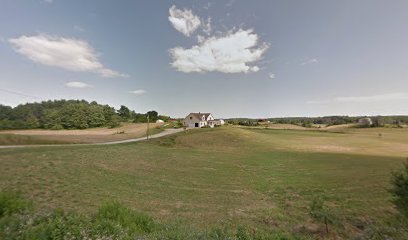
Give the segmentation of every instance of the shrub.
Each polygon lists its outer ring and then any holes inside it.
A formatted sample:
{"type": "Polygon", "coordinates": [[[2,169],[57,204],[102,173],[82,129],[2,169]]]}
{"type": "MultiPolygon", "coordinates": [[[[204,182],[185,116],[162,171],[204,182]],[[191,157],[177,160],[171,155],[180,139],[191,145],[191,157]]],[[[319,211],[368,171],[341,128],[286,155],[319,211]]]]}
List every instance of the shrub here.
{"type": "Polygon", "coordinates": [[[7,216],[13,214],[13,213],[22,212],[28,209],[30,205],[31,204],[27,201],[26,201],[19,196],[19,194],[11,192],[0,192],[0,218],[4,216],[7,216]]]}
{"type": "Polygon", "coordinates": [[[25,228],[24,235],[25,239],[79,239],[84,238],[85,233],[83,229],[86,229],[85,225],[87,224],[86,219],[79,215],[71,213],[66,213],[63,211],[57,209],[48,214],[38,215],[34,215],[32,223],[29,221],[25,222],[25,228]]]}
{"type": "Polygon", "coordinates": [[[313,199],[309,206],[310,210],[310,214],[313,219],[320,222],[325,224],[326,232],[327,233],[329,232],[328,225],[329,223],[332,224],[334,223],[334,215],[331,213],[329,208],[325,205],[324,200],[322,197],[318,197],[314,199],[313,199]]]}
{"type": "Polygon", "coordinates": [[[155,225],[153,219],[149,216],[145,214],[140,213],[133,211],[127,207],[120,203],[116,202],[112,202],[104,204],[100,207],[96,216],[96,221],[107,227],[113,227],[118,225],[126,229],[131,233],[148,233],[152,232],[155,225]]]}
{"type": "Polygon", "coordinates": [[[237,231],[235,235],[237,240],[248,240],[253,239],[250,236],[250,235],[248,231],[245,227],[241,226],[238,226],[237,229],[237,231]]]}
{"type": "Polygon", "coordinates": [[[399,212],[403,215],[408,218],[408,158],[407,161],[403,164],[403,168],[398,171],[394,172],[393,171],[391,183],[392,181],[392,187],[390,191],[393,197],[393,202],[399,212]]]}
{"type": "Polygon", "coordinates": [[[134,211],[122,204],[117,202],[110,202],[102,205],[96,213],[91,215],[83,215],[72,212],[66,212],[59,210],[24,211],[28,208],[29,204],[13,193],[0,193],[0,239],[14,240],[30,240],[28,239],[51,240],[97,239],[104,240],[113,239],[117,240],[154,239],[158,239],[162,240],[169,239],[200,239],[239,240],[254,239],[258,240],[275,239],[301,239],[281,232],[275,232],[258,230],[244,226],[238,226],[235,230],[228,225],[220,226],[215,226],[209,230],[199,230],[184,222],[178,222],[176,218],[169,223],[155,223],[152,218],[145,214],[134,211]]]}

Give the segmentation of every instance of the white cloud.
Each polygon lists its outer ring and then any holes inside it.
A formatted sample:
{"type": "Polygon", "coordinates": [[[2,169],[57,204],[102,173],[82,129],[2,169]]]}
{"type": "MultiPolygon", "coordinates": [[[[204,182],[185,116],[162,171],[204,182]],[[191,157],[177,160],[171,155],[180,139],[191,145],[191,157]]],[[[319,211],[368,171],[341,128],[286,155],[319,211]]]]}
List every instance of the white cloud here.
{"type": "Polygon", "coordinates": [[[73,71],[82,72],[92,72],[97,73],[104,77],[125,77],[129,76],[107,68],[99,61],[98,55],[90,45],[86,42],[78,39],[58,37],[54,37],[47,35],[41,34],[34,36],[20,36],[19,38],[9,39],[9,42],[14,46],[16,51],[33,61],[39,63],[49,66],[54,66],[73,71]]]}
{"type": "Polygon", "coordinates": [[[268,75],[270,79],[274,79],[276,77],[275,74],[271,73],[268,74],[268,75]]]}
{"type": "Polygon", "coordinates": [[[334,102],[341,103],[369,103],[374,102],[391,101],[404,100],[408,100],[408,93],[390,93],[388,94],[382,94],[369,96],[347,97],[337,97],[329,100],[325,100],[309,101],[306,103],[311,104],[317,104],[334,102]]]}
{"type": "Polygon", "coordinates": [[[68,82],[64,85],[67,87],[72,88],[92,88],[93,86],[83,82],[71,81],[73,82],[68,82]]]}
{"type": "Polygon", "coordinates": [[[217,37],[210,37],[187,49],[180,47],[170,49],[170,53],[172,60],[171,65],[178,70],[184,72],[206,72],[217,71],[226,73],[255,72],[259,70],[259,66],[250,66],[249,63],[253,63],[261,59],[263,54],[267,50],[268,46],[265,43],[258,47],[258,35],[254,33],[252,29],[246,30],[239,29],[237,32],[228,32],[225,36],[217,37]]]}
{"type": "Polygon", "coordinates": [[[201,43],[205,41],[206,40],[205,36],[199,35],[197,35],[197,39],[198,43],[201,43]]]}
{"type": "Polygon", "coordinates": [[[141,89],[136,90],[130,91],[130,93],[137,95],[141,95],[147,92],[145,91],[147,90],[141,89]]]}
{"type": "Polygon", "coordinates": [[[204,33],[207,33],[205,34],[210,35],[212,30],[211,22],[211,18],[209,17],[206,22],[203,26],[202,28],[204,33]]]}
{"type": "Polygon", "coordinates": [[[306,65],[311,64],[318,63],[318,59],[314,58],[310,59],[309,59],[301,63],[301,65],[306,65]]]}
{"type": "Polygon", "coordinates": [[[183,9],[184,10],[179,9],[178,10],[174,4],[169,10],[169,12],[170,16],[168,18],[171,23],[176,30],[182,33],[186,36],[189,36],[200,26],[201,22],[199,18],[193,14],[191,10],[183,9]]]}

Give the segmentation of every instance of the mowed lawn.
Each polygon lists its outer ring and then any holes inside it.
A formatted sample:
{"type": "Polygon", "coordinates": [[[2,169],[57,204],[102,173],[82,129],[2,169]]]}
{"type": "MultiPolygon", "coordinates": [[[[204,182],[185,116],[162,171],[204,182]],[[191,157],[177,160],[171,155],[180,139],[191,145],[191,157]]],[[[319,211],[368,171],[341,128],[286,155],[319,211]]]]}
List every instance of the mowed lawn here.
{"type": "Polygon", "coordinates": [[[391,171],[400,167],[408,155],[408,129],[350,129],[340,132],[259,129],[228,127],[194,130],[144,142],[106,146],[37,147],[21,149],[0,149],[0,189],[19,191],[41,207],[55,207],[83,212],[93,212],[103,202],[117,200],[133,208],[147,213],[160,221],[173,221],[177,219],[198,228],[203,228],[223,224],[229,226],[245,225],[250,227],[290,232],[303,231],[307,234],[314,234],[307,225],[316,225],[323,228],[322,223],[310,216],[310,205],[314,200],[322,198],[330,216],[330,235],[346,238],[357,235],[363,235],[370,231],[383,231],[384,226],[395,223],[394,217],[396,212],[391,203],[389,192],[391,171]]]}

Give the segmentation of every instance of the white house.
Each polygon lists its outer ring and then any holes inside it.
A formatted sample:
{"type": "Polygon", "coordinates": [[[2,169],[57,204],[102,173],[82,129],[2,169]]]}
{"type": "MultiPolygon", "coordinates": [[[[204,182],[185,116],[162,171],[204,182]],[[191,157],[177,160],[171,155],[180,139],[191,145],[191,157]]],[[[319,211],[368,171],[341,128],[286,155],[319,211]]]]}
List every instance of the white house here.
{"type": "Polygon", "coordinates": [[[187,127],[194,127],[199,128],[203,127],[208,126],[212,128],[217,125],[222,125],[224,124],[224,120],[220,119],[215,120],[211,113],[202,113],[198,112],[200,113],[191,113],[185,117],[184,122],[183,120],[183,125],[187,127]]]}

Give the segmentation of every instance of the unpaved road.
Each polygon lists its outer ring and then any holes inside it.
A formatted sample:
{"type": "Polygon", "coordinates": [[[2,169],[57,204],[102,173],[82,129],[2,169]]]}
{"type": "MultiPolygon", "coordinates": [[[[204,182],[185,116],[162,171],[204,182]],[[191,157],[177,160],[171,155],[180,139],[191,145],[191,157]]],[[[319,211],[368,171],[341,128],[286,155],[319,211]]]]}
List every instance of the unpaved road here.
{"type": "MultiPolygon", "coordinates": [[[[64,146],[83,146],[104,145],[109,145],[125,143],[136,142],[146,140],[146,136],[144,137],[136,138],[117,141],[104,142],[100,143],[96,143],[76,144],[48,144],[34,145],[36,144],[30,145],[8,145],[0,146],[0,149],[11,148],[16,148],[37,147],[43,147],[64,146]]],[[[167,129],[160,133],[149,136],[149,139],[157,138],[165,136],[183,131],[185,129],[179,128],[181,129],[167,129]]]]}

